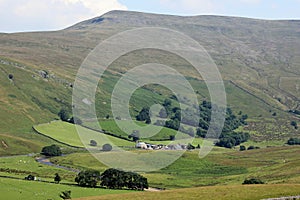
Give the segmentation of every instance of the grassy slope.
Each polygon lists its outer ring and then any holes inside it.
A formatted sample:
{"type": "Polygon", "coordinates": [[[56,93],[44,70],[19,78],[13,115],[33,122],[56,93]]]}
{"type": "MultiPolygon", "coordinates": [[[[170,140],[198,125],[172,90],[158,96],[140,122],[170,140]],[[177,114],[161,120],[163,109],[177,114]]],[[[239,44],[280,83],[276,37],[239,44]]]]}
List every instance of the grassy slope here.
{"type": "Polygon", "coordinates": [[[0,62],[0,128],[0,142],[6,142],[7,146],[0,145],[0,155],[23,154],[35,152],[39,152],[42,147],[49,143],[53,143],[53,141],[34,133],[32,130],[32,125],[35,124],[44,123],[51,120],[57,115],[53,114],[60,109],[61,105],[60,103],[54,100],[55,97],[63,101],[67,102],[66,95],[63,95],[71,92],[66,88],[61,87],[61,85],[54,82],[54,80],[47,80],[40,77],[38,73],[29,67],[19,63],[13,62],[4,64],[0,62]],[[13,74],[13,80],[8,80],[8,74],[13,74]]]}
{"type": "Polygon", "coordinates": [[[122,194],[132,192],[130,191],[110,190],[106,189],[92,188],[83,188],[76,186],[65,185],[59,184],[45,183],[33,181],[17,180],[4,178],[0,178],[0,187],[1,199],[24,199],[39,200],[43,200],[48,199],[57,200],[61,199],[59,195],[62,191],[71,190],[71,198],[76,198],[90,196],[95,196],[113,194],[122,194]]]}
{"type": "Polygon", "coordinates": [[[243,186],[239,185],[231,186],[217,186],[203,187],[184,189],[173,190],[169,191],[157,192],[145,192],[128,194],[116,195],[108,195],[97,197],[92,197],[80,198],[77,200],[115,200],[122,199],[126,200],[133,199],[142,199],[146,200],[155,199],[200,199],[198,198],[205,199],[234,200],[258,200],[266,198],[288,196],[295,195],[299,195],[299,189],[300,185],[294,184],[296,185],[253,185],[243,186]]]}
{"type": "Polygon", "coordinates": [[[65,122],[57,121],[52,122],[47,124],[43,124],[35,126],[35,129],[41,133],[54,139],[73,146],[82,147],[87,146],[90,144],[90,140],[95,140],[98,144],[98,148],[102,147],[102,145],[108,143],[106,142],[107,138],[111,144],[117,146],[134,146],[134,143],[114,137],[97,132],[84,128],[80,126],[77,126],[77,128],[80,132],[80,136],[78,133],[76,129],[75,125],[65,122]]]}
{"type": "Polygon", "coordinates": [[[101,128],[117,135],[122,135],[120,136],[126,137],[134,131],[132,130],[138,130],[140,134],[141,138],[147,138],[155,140],[156,139],[169,139],[170,134],[171,135],[176,135],[176,138],[179,139],[183,138],[187,138],[186,134],[179,132],[177,135],[177,131],[168,128],[160,127],[153,125],[148,125],[149,129],[153,131],[153,133],[157,133],[151,137],[147,137],[151,135],[153,134],[141,129],[146,126],[146,124],[141,122],[130,122],[123,120],[124,121],[119,121],[117,122],[121,124],[122,130],[118,126],[114,120],[101,120],[100,123],[101,128]],[[140,126],[140,128],[134,129],[135,127],[133,123],[137,124],[136,125],[140,126]]]}

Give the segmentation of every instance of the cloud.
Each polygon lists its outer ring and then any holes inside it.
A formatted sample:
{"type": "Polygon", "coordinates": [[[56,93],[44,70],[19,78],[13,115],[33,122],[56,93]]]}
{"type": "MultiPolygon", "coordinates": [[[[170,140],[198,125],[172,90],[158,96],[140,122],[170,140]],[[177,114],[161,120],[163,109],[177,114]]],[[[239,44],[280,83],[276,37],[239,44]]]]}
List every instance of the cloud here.
{"type": "Polygon", "coordinates": [[[105,13],[112,10],[127,10],[127,7],[119,3],[118,0],[13,0],[15,1],[7,0],[0,0],[0,7],[1,11],[0,16],[0,32],[26,31],[31,30],[42,30],[61,29],[78,22],[87,19],[104,14],[105,13]],[[9,23],[13,21],[13,24],[9,23]]]}

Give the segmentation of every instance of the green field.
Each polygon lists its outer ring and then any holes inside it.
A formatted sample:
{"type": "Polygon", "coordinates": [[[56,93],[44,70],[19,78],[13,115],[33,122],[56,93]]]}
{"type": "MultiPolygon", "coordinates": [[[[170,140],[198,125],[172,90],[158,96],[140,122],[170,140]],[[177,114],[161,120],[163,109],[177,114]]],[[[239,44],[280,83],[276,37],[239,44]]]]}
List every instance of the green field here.
{"type": "Polygon", "coordinates": [[[47,183],[35,181],[15,180],[17,179],[0,178],[0,187],[1,199],[14,200],[20,199],[41,200],[49,199],[53,200],[57,200],[61,199],[58,195],[63,191],[71,190],[71,197],[74,198],[84,197],[91,196],[96,196],[112,194],[120,194],[129,193],[132,191],[120,190],[114,190],[95,188],[83,188],[76,186],[67,185],[61,184],[47,183]]]}
{"type": "Polygon", "coordinates": [[[5,175],[15,176],[24,178],[26,176],[30,174],[41,178],[45,178],[46,180],[50,179],[52,182],[55,173],[59,173],[63,180],[68,181],[73,181],[76,175],[76,173],[75,172],[71,172],[63,169],[56,168],[42,164],[38,163],[33,157],[27,156],[16,156],[14,157],[6,157],[0,158],[0,174],[5,175]]]}
{"type": "Polygon", "coordinates": [[[44,135],[66,144],[73,146],[79,147],[83,147],[87,146],[89,148],[101,148],[103,144],[109,143],[113,145],[111,146],[134,146],[134,143],[129,141],[124,140],[114,137],[107,135],[94,131],[88,129],[80,126],[75,127],[75,125],[65,122],[59,121],[55,121],[50,123],[38,125],[33,127],[36,129],[36,130],[44,135]],[[89,146],[90,142],[90,140],[94,140],[98,143],[98,147],[93,147],[89,146]],[[80,133],[79,135],[77,131],[77,129],[80,133]]]}
{"type": "MultiPolygon", "coordinates": [[[[213,185],[223,185],[242,184],[245,178],[253,177],[257,177],[268,183],[293,183],[300,184],[300,161],[298,157],[300,150],[299,146],[288,147],[280,147],[264,148],[240,152],[237,150],[227,149],[215,147],[211,153],[205,159],[199,159],[197,150],[193,151],[187,152],[181,157],[169,166],[158,171],[144,174],[152,187],[168,188],[195,187],[213,185]]],[[[61,165],[71,166],[73,165],[80,168],[91,168],[103,171],[107,168],[94,158],[91,154],[82,153],[74,154],[63,157],[57,157],[51,160],[61,165]]]]}

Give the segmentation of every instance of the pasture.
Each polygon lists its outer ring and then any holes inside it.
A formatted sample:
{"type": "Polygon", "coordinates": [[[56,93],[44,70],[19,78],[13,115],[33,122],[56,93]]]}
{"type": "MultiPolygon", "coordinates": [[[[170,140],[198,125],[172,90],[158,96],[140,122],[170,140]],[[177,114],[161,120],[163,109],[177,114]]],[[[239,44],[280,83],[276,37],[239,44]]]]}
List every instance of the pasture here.
{"type": "MultiPolygon", "coordinates": [[[[300,148],[296,146],[293,147],[288,146],[282,147],[263,148],[254,150],[249,150],[241,152],[237,150],[220,148],[216,147],[213,150],[206,158],[199,159],[197,150],[192,151],[188,151],[180,158],[170,165],[158,171],[146,173],[142,174],[147,177],[149,182],[150,186],[170,189],[205,186],[216,185],[234,185],[241,184],[246,178],[253,177],[260,178],[268,184],[284,184],[288,183],[295,184],[300,184],[300,162],[299,158],[300,148]]],[[[103,171],[107,168],[91,155],[84,153],[79,153],[61,157],[52,158],[52,161],[61,165],[72,166],[83,168],[91,168],[103,171]]],[[[113,154],[118,152],[109,152],[113,154]]]]}
{"type": "Polygon", "coordinates": [[[91,197],[79,198],[75,200],[116,200],[123,199],[121,200],[140,199],[146,200],[159,199],[165,199],[169,200],[180,199],[207,199],[230,200],[236,199],[241,200],[261,200],[261,199],[278,197],[287,196],[294,196],[300,194],[299,190],[300,186],[299,184],[280,184],[276,185],[241,185],[219,186],[214,186],[191,188],[179,189],[166,191],[156,192],[146,192],[134,193],[118,195],[107,195],[96,197],[91,197]]]}
{"type": "Polygon", "coordinates": [[[66,122],[58,121],[53,122],[34,126],[35,129],[42,134],[55,140],[72,146],[79,147],[83,147],[87,146],[89,148],[96,148],[101,149],[103,144],[109,143],[113,146],[134,146],[134,143],[132,142],[121,139],[107,135],[76,125],[71,124],[66,122]],[[99,146],[93,147],[89,146],[91,140],[95,140],[99,146]],[[77,132],[79,130],[80,134],[77,132]]]}
{"type": "Polygon", "coordinates": [[[74,198],[84,197],[91,196],[96,196],[112,194],[121,194],[133,192],[128,190],[113,190],[97,188],[85,188],[79,187],[75,185],[69,185],[61,184],[47,183],[35,181],[29,181],[14,179],[0,178],[0,187],[1,199],[9,200],[10,199],[15,200],[19,199],[42,200],[46,200],[44,199],[53,200],[60,200],[59,194],[63,191],[71,190],[71,197],[74,198]]]}

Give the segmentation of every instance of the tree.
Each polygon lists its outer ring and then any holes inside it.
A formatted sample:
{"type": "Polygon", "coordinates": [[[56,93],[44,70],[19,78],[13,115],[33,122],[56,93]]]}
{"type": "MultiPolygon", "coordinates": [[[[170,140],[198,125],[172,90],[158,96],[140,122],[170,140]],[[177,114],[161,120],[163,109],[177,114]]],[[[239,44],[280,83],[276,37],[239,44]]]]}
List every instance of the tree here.
{"type": "Polygon", "coordinates": [[[140,134],[138,130],[133,130],[132,134],[129,135],[128,138],[131,139],[131,137],[134,142],[135,142],[139,140],[140,138],[140,134]]]}
{"type": "Polygon", "coordinates": [[[175,140],[175,135],[170,135],[169,138],[172,142],[173,141],[175,140]]]}
{"type": "Polygon", "coordinates": [[[61,180],[61,178],[58,173],[56,173],[54,179],[54,181],[57,185],[61,180]]]}
{"type": "Polygon", "coordinates": [[[206,132],[201,130],[202,129],[198,128],[196,134],[198,137],[205,138],[206,136],[206,132]]]}
{"type": "Polygon", "coordinates": [[[287,142],[288,145],[300,145],[300,139],[298,138],[290,138],[287,142]]]}
{"type": "MultiPolygon", "coordinates": [[[[75,124],[81,125],[83,123],[81,119],[77,117],[74,117],[74,116],[70,118],[69,121],[70,123],[75,124]]],[[[65,121],[64,119],[63,121],[65,121]]]]}
{"type": "Polygon", "coordinates": [[[71,199],[71,191],[62,191],[60,195],[59,196],[63,199],[71,199]]]}
{"type": "Polygon", "coordinates": [[[11,74],[10,75],[9,73],[8,78],[12,80],[14,76],[11,74]]]}
{"type": "Polygon", "coordinates": [[[58,115],[62,121],[69,121],[69,120],[71,116],[68,110],[64,108],[63,108],[59,111],[58,115]]]}
{"type": "Polygon", "coordinates": [[[80,172],[75,179],[75,182],[77,182],[79,186],[84,187],[96,187],[96,186],[100,180],[100,172],[95,170],[85,170],[80,172]]]}
{"type": "Polygon", "coordinates": [[[35,178],[35,176],[34,176],[30,174],[30,176],[29,174],[26,178],[25,176],[25,180],[33,181],[35,178]]]}
{"type": "Polygon", "coordinates": [[[189,143],[187,146],[188,151],[189,150],[192,150],[196,148],[191,144],[189,143]]]}
{"type": "Polygon", "coordinates": [[[240,147],[240,151],[245,151],[246,149],[246,147],[242,145],[240,147]]]}
{"type": "Polygon", "coordinates": [[[112,146],[109,144],[104,144],[102,147],[102,151],[111,151],[112,150],[112,146]]]}
{"type": "Polygon", "coordinates": [[[164,107],[168,107],[171,106],[172,102],[170,99],[165,99],[163,105],[164,107]]]}
{"type": "Polygon", "coordinates": [[[106,116],[106,119],[109,119],[110,117],[110,115],[108,113],[106,116]]]}
{"type": "Polygon", "coordinates": [[[146,121],[151,123],[150,112],[150,108],[148,107],[143,107],[142,109],[136,117],[136,120],[139,121],[146,121]]]}
{"type": "Polygon", "coordinates": [[[146,119],[145,123],[147,124],[151,124],[151,118],[150,117],[146,119]]]}
{"type": "Polygon", "coordinates": [[[292,121],[291,123],[292,127],[293,125],[295,129],[298,129],[298,126],[296,121],[292,121]]]}
{"type": "Polygon", "coordinates": [[[43,148],[41,152],[41,154],[45,155],[46,156],[61,156],[62,154],[60,147],[54,144],[50,146],[47,146],[43,147],[43,148]]]}
{"type": "Polygon", "coordinates": [[[97,146],[97,142],[94,140],[90,140],[90,146],[97,146]]]}
{"type": "Polygon", "coordinates": [[[251,145],[251,146],[248,147],[247,150],[251,150],[255,149],[255,147],[251,145]]]}
{"type": "Polygon", "coordinates": [[[178,130],[180,126],[180,121],[177,119],[173,119],[175,120],[170,120],[166,121],[165,126],[165,127],[170,128],[176,130],[178,130]]]}

